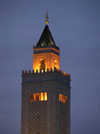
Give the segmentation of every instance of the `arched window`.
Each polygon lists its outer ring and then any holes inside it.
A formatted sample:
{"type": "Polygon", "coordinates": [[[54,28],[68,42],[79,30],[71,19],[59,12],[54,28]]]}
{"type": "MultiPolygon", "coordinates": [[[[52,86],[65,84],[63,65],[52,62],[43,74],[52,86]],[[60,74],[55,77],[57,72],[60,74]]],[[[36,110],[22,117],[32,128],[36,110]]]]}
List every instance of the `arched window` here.
{"type": "Polygon", "coordinates": [[[41,94],[41,101],[45,100],[44,99],[42,91],[41,94]]]}
{"type": "Polygon", "coordinates": [[[54,59],[54,68],[57,68],[57,61],[58,60],[54,59]]]}
{"type": "Polygon", "coordinates": [[[45,60],[46,59],[42,58],[40,60],[39,66],[40,64],[40,69],[43,70],[45,69],[45,60]]]}
{"type": "Polygon", "coordinates": [[[59,101],[65,103],[67,103],[67,96],[63,95],[64,94],[59,94],[59,101]]]}
{"type": "Polygon", "coordinates": [[[65,103],[67,103],[67,96],[65,96],[65,103]]]}
{"type": "Polygon", "coordinates": [[[39,101],[41,101],[41,93],[39,93],[39,101]]]}
{"type": "Polygon", "coordinates": [[[39,93],[37,93],[37,101],[39,101],[39,93]]]}
{"type": "Polygon", "coordinates": [[[62,102],[65,103],[65,97],[66,96],[62,95],[62,102]]]}
{"type": "Polygon", "coordinates": [[[44,95],[44,100],[47,101],[47,92],[45,92],[44,95]]]}
{"type": "Polygon", "coordinates": [[[34,101],[36,101],[37,100],[36,93],[34,93],[34,101]]]}
{"type": "Polygon", "coordinates": [[[61,103],[63,100],[62,94],[61,93],[61,103]]]}
{"type": "Polygon", "coordinates": [[[61,101],[61,99],[62,95],[60,93],[59,95],[59,101],[61,101]]]}
{"type": "Polygon", "coordinates": [[[32,103],[33,99],[33,94],[30,94],[30,100],[32,103]]]}

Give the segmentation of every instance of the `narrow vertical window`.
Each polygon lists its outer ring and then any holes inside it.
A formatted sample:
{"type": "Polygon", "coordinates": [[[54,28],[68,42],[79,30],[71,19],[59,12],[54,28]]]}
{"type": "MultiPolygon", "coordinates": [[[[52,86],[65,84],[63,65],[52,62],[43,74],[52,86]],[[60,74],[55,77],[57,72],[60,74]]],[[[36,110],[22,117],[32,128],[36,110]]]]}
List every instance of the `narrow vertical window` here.
{"type": "Polygon", "coordinates": [[[36,93],[34,93],[34,101],[38,100],[36,98],[36,93]]]}
{"type": "Polygon", "coordinates": [[[62,95],[62,102],[65,103],[65,97],[66,96],[62,95]]]}
{"type": "Polygon", "coordinates": [[[61,103],[63,101],[62,97],[62,93],[61,96],[61,103]]]}
{"type": "Polygon", "coordinates": [[[67,96],[65,96],[65,103],[67,103],[67,96]]]}
{"type": "Polygon", "coordinates": [[[41,71],[42,70],[46,69],[45,68],[45,61],[43,57],[41,60],[40,58],[40,63],[39,63],[41,71]]]}
{"type": "Polygon", "coordinates": [[[39,101],[39,93],[37,93],[37,101],[39,101]]]}
{"type": "Polygon", "coordinates": [[[33,99],[33,94],[30,94],[30,100],[32,103],[33,99]]]}
{"type": "Polygon", "coordinates": [[[44,100],[47,101],[47,92],[45,92],[44,95],[44,100]]]}
{"type": "Polygon", "coordinates": [[[41,101],[41,93],[39,93],[39,101],[41,101]]]}
{"type": "Polygon", "coordinates": [[[57,60],[55,58],[54,63],[54,68],[57,68],[57,60]]]}
{"type": "Polygon", "coordinates": [[[45,100],[44,99],[42,91],[41,94],[41,101],[45,100]]]}
{"type": "Polygon", "coordinates": [[[61,101],[61,94],[59,94],[59,101],[61,101]]]}

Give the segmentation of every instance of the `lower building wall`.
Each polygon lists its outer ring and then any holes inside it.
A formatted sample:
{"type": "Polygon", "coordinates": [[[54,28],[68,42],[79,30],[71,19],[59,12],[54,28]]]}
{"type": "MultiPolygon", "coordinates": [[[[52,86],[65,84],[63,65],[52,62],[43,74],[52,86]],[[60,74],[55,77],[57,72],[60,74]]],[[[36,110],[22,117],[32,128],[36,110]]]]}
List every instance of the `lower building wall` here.
{"type": "Polygon", "coordinates": [[[36,102],[29,102],[29,114],[28,123],[29,121],[28,126],[28,134],[47,134],[47,101],[38,101],[36,102]]]}
{"type": "MultiPolygon", "coordinates": [[[[38,81],[34,82],[26,83],[22,83],[22,126],[21,130],[22,130],[21,134],[70,134],[70,100],[70,88],[69,88],[64,84],[60,81],[60,82],[56,80],[56,78],[56,77],[51,76],[54,78],[55,78],[54,80],[50,81],[46,80],[39,81],[38,79],[38,77],[36,78],[38,81]],[[35,101],[31,102],[30,99],[30,94],[38,93],[42,93],[40,92],[47,92],[48,97],[47,100],[48,101],[35,101]],[[63,94],[68,96],[68,103],[65,103],[59,102],[59,93],[63,94]]],[[[26,79],[30,80],[30,76],[29,79],[26,75],[26,79]]],[[[31,78],[32,80],[32,77],[31,78]]]]}
{"type": "Polygon", "coordinates": [[[67,134],[67,104],[60,102],[59,103],[59,134],[67,134]]]}

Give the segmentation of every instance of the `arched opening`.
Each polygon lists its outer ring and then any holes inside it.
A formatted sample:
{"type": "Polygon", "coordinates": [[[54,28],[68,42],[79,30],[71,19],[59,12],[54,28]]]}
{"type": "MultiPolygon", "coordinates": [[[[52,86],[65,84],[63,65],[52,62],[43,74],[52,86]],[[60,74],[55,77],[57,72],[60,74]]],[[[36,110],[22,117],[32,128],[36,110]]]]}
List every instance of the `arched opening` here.
{"type": "Polygon", "coordinates": [[[39,93],[37,93],[37,101],[39,101],[39,93]]]}
{"type": "Polygon", "coordinates": [[[39,93],[39,101],[41,101],[41,93],[39,93]]]}
{"type": "Polygon", "coordinates": [[[42,58],[40,60],[39,66],[40,64],[40,69],[43,70],[45,69],[45,60],[46,59],[42,58]]]}
{"type": "Polygon", "coordinates": [[[30,94],[30,100],[32,103],[33,99],[33,94],[30,94]]]}
{"type": "Polygon", "coordinates": [[[62,102],[65,103],[65,97],[66,96],[62,95],[62,102]]]}
{"type": "Polygon", "coordinates": [[[64,94],[59,94],[59,101],[65,103],[67,103],[67,96],[63,95],[64,94]]]}
{"type": "Polygon", "coordinates": [[[34,101],[36,101],[37,100],[36,93],[34,93],[34,101]]]}
{"type": "Polygon", "coordinates": [[[61,97],[62,97],[60,93],[59,95],[59,101],[61,101],[61,97]]]}
{"type": "Polygon", "coordinates": [[[43,96],[43,92],[41,92],[41,101],[43,101],[44,97],[43,96]]]}
{"type": "Polygon", "coordinates": [[[44,95],[44,100],[47,101],[47,92],[45,92],[44,95]]]}
{"type": "Polygon", "coordinates": [[[54,68],[57,68],[57,61],[58,60],[54,59],[54,68]]]}
{"type": "Polygon", "coordinates": [[[65,103],[67,103],[67,96],[65,96],[65,103]]]}

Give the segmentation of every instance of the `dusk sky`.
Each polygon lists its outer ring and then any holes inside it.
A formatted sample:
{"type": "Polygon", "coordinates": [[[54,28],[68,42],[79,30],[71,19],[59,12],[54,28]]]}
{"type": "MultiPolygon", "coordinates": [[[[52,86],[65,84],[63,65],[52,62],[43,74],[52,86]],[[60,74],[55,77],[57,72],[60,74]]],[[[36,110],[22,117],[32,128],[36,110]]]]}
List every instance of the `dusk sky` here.
{"type": "Polygon", "coordinates": [[[0,134],[21,134],[21,84],[22,80],[21,78],[22,70],[27,70],[32,69],[33,59],[33,45],[36,45],[38,41],[45,26],[45,19],[46,11],[48,11],[49,21],[49,27],[55,42],[58,47],[60,47],[61,52],[60,65],[61,70],[71,74],[71,134],[100,134],[100,0],[0,0],[0,134]]]}

